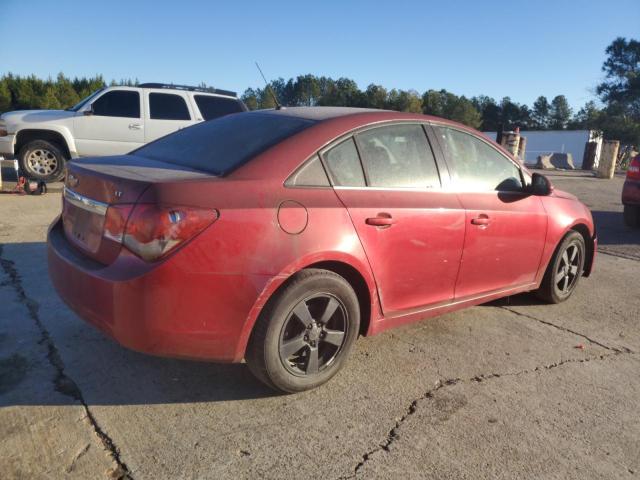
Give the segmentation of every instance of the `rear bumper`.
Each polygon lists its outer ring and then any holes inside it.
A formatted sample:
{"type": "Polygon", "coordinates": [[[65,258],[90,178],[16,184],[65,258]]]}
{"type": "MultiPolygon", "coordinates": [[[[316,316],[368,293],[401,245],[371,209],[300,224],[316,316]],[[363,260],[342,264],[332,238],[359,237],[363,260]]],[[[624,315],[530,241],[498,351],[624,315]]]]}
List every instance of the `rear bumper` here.
{"type": "Polygon", "coordinates": [[[630,180],[626,179],[623,186],[622,193],[622,203],[626,205],[640,205],[640,181],[630,180]]]}
{"type": "Polygon", "coordinates": [[[247,332],[253,322],[249,321],[259,309],[258,298],[273,277],[235,274],[215,274],[203,272],[200,266],[192,266],[193,262],[181,260],[179,252],[159,264],[149,265],[123,250],[116,261],[107,266],[99,264],[79,253],[67,241],[59,218],[50,227],[48,235],[48,260],[49,272],[53,285],[64,302],[82,318],[127,348],[155,355],[228,362],[242,361],[247,332]]]}

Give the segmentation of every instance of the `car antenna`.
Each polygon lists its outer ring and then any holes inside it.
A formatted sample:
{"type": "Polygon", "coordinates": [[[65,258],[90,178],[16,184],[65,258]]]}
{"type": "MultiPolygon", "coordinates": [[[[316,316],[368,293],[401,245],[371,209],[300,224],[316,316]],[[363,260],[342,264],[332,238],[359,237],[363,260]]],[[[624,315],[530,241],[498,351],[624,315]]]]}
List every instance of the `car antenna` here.
{"type": "Polygon", "coordinates": [[[276,106],[276,110],[281,110],[285,108],[280,104],[280,103],[275,93],[275,92],[271,86],[267,81],[267,80],[260,67],[257,61],[255,63],[266,85],[267,90],[268,89],[272,96],[276,106]]]}

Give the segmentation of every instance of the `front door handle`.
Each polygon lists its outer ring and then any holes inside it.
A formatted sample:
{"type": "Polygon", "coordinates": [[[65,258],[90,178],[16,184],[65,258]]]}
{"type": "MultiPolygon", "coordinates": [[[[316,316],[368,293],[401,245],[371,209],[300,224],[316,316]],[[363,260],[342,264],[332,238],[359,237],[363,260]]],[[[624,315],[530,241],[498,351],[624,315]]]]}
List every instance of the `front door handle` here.
{"type": "Polygon", "coordinates": [[[134,130],[140,130],[144,127],[140,124],[130,123],[132,124],[129,124],[128,128],[134,130]]]}
{"type": "Polygon", "coordinates": [[[485,226],[489,225],[490,221],[490,219],[488,215],[484,214],[480,214],[479,216],[472,219],[471,222],[474,225],[485,226]]]}
{"type": "Polygon", "coordinates": [[[380,227],[389,227],[397,222],[396,220],[391,217],[391,215],[383,213],[377,214],[379,216],[368,218],[364,221],[368,225],[380,227]]]}

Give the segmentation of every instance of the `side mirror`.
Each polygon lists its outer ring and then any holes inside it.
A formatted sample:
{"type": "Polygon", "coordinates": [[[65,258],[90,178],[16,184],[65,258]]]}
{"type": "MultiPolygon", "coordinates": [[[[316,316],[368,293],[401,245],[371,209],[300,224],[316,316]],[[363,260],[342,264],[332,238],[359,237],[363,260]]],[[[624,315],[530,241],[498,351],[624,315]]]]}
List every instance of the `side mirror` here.
{"type": "Polygon", "coordinates": [[[540,196],[547,196],[552,193],[554,188],[552,184],[549,179],[545,176],[537,172],[532,174],[532,182],[530,187],[530,191],[533,195],[540,196]]]}
{"type": "Polygon", "coordinates": [[[88,108],[83,111],[83,115],[88,116],[90,116],[94,114],[93,108],[91,104],[88,108]]]}

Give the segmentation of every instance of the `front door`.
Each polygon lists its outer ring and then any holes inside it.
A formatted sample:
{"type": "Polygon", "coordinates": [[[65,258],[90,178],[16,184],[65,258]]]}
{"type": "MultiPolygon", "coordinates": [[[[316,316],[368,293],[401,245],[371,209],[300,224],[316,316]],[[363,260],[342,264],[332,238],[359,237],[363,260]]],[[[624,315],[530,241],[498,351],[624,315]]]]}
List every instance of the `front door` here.
{"type": "Polygon", "coordinates": [[[392,316],[428,305],[446,303],[452,300],[464,237],[464,212],[456,196],[442,190],[437,166],[422,125],[401,123],[379,127],[364,131],[323,153],[323,157],[332,177],[337,195],[347,208],[373,271],[385,316],[392,316]]]}
{"type": "Polygon", "coordinates": [[[519,166],[488,142],[472,134],[454,128],[434,126],[435,131],[443,149],[452,175],[452,186],[465,210],[466,231],[461,266],[455,290],[456,300],[526,285],[533,284],[539,267],[546,236],[547,216],[540,198],[523,191],[523,178],[519,166]]]}
{"type": "Polygon", "coordinates": [[[135,90],[109,90],[97,98],[86,112],[80,111],[74,119],[74,134],[77,152],[81,156],[97,156],[125,154],[143,145],[144,141],[144,121],[141,114],[141,100],[139,92],[135,90]]]}

